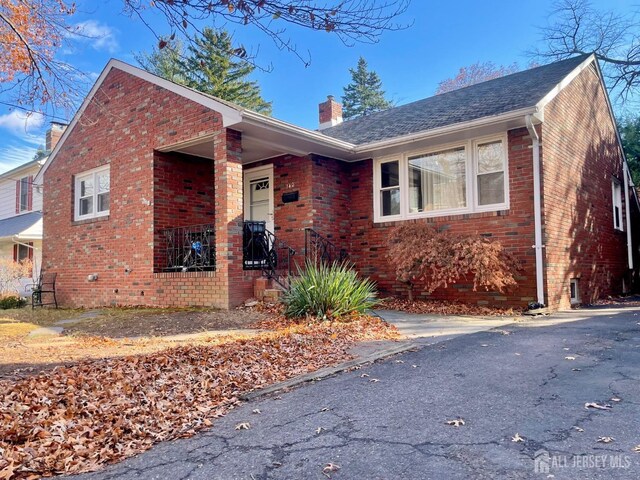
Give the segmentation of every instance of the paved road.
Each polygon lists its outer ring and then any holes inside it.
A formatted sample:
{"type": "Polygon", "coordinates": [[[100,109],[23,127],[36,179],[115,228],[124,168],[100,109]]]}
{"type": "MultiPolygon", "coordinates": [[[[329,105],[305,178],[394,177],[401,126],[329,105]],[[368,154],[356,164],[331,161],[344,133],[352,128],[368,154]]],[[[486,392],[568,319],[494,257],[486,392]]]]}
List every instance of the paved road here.
{"type": "Polygon", "coordinates": [[[213,429],[190,439],[164,443],[144,454],[94,474],[76,478],[91,479],[326,479],[321,470],[328,462],[342,467],[329,475],[335,479],[462,479],[527,478],[585,479],[640,478],[640,454],[632,451],[640,439],[640,309],[592,311],[583,321],[575,313],[562,316],[563,323],[550,325],[545,319],[534,324],[515,324],[491,331],[465,335],[411,352],[275,396],[245,404],[216,423],[213,429]],[[584,409],[587,402],[612,404],[611,410],[584,409]],[[461,416],[466,424],[457,428],[445,423],[461,416]],[[234,430],[238,422],[251,422],[250,430],[234,430]],[[539,469],[549,466],[549,473],[536,473],[534,459],[537,455],[539,469]],[[614,437],[613,443],[597,443],[598,437],[614,437]],[[522,443],[511,441],[516,432],[525,439],[522,443]]]}

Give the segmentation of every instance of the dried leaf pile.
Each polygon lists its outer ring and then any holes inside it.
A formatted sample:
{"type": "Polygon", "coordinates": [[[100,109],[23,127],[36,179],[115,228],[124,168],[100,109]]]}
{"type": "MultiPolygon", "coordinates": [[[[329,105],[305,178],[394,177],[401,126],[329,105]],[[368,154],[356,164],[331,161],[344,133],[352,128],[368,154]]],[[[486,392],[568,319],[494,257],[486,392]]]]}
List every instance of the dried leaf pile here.
{"type": "Polygon", "coordinates": [[[37,478],[54,474],[87,472],[148,449],[155,443],[173,438],[190,436],[236,405],[240,394],[348,359],[347,348],[360,339],[393,339],[398,335],[394,328],[377,319],[362,317],[349,323],[325,322],[308,325],[292,325],[248,339],[215,346],[190,346],[175,348],[152,354],[83,362],[15,382],[0,381],[0,478],[37,478]]]}
{"type": "Polygon", "coordinates": [[[435,300],[422,301],[418,300],[411,301],[403,299],[391,298],[386,298],[375,308],[404,311],[408,313],[425,314],[459,315],[502,316],[508,316],[519,315],[521,312],[510,309],[503,309],[455,302],[451,302],[435,300]]]}

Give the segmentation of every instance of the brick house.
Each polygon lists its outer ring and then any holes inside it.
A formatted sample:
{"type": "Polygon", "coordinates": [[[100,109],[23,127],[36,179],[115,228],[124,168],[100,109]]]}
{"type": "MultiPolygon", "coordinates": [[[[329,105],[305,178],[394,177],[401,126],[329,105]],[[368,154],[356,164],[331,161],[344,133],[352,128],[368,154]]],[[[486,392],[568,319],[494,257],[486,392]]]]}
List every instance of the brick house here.
{"type": "Polygon", "coordinates": [[[463,283],[433,292],[432,297],[521,307],[534,300],[557,309],[629,289],[638,260],[636,250],[638,201],[632,186],[599,66],[593,56],[580,56],[343,122],[340,105],[330,97],[320,107],[320,129],[313,131],[267,117],[159,78],[117,60],[109,62],[38,177],[44,184],[44,269],[58,273],[59,299],[69,307],[120,304],[155,305],[212,305],[228,309],[252,296],[267,263],[273,274],[318,253],[347,252],[361,273],[374,279],[384,294],[404,295],[404,287],[395,281],[392,265],[385,256],[385,240],[391,227],[406,221],[428,221],[456,232],[472,232],[500,241],[520,258],[519,288],[506,294],[475,291],[463,283]],[[253,242],[261,238],[277,262],[255,254],[253,242]]]}

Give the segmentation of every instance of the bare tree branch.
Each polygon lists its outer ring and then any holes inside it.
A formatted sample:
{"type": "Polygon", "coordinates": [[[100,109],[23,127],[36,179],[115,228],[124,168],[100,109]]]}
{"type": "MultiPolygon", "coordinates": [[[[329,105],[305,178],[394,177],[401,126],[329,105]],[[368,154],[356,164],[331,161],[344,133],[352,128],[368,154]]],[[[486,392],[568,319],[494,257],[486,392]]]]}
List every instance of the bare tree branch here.
{"type": "Polygon", "coordinates": [[[558,60],[581,54],[595,54],[602,64],[604,74],[608,87],[621,103],[632,99],[637,93],[640,86],[640,25],[637,14],[624,15],[612,11],[608,12],[596,10],[588,0],[562,0],[559,7],[549,15],[548,25],[540,29],[542,39],[544,46],[529,53],[540,62],[558,60]]]}

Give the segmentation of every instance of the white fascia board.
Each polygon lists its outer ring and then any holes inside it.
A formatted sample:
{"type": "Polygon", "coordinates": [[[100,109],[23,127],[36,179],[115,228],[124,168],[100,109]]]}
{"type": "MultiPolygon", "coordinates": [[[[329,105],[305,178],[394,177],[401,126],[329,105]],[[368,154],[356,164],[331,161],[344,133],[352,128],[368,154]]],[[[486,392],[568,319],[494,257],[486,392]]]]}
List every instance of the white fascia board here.
{"type": "Polygon", "coordinates": [[[243,113],[243,122],[250,124],[259,126],[276,132],[288,134],[293,136],[302,137],[309,141],[335,148],[342,149],[346,152],[353,153],[356,147],[355,144],[334,138],[318,132],[301,127],[270,117],[246,109],[243,113]]]}
{"type": "Polygon", "coordinates": [[[174,83],[152,74],[144,70],[115,59],[111,59],[104,68],[70,123],[33,181],[37,184],[42,184],[43,175],[55,158],[58,152],[74,128],[109,73],[114,68],[120,70],[151,83],[220,113],[225,127],[238,123],[242,120],[242,109],[233,107],[214,98],[194,90],[174,83]]]}
{"type": "Polygon", "coordinates": [[[486,117],[466,122],[459,123],[403,136],[390,139],[373,142],[357,146],[355,150],[358,154],[397,146],[448,134],[468,129],[491,125],[516,119],[521,119],[524,127],[524,117],[529,114],[537,116],[538,111],[536,107],[530,107],[522,109],[516,110],[499,115],[490,117],[486,117]]]}

